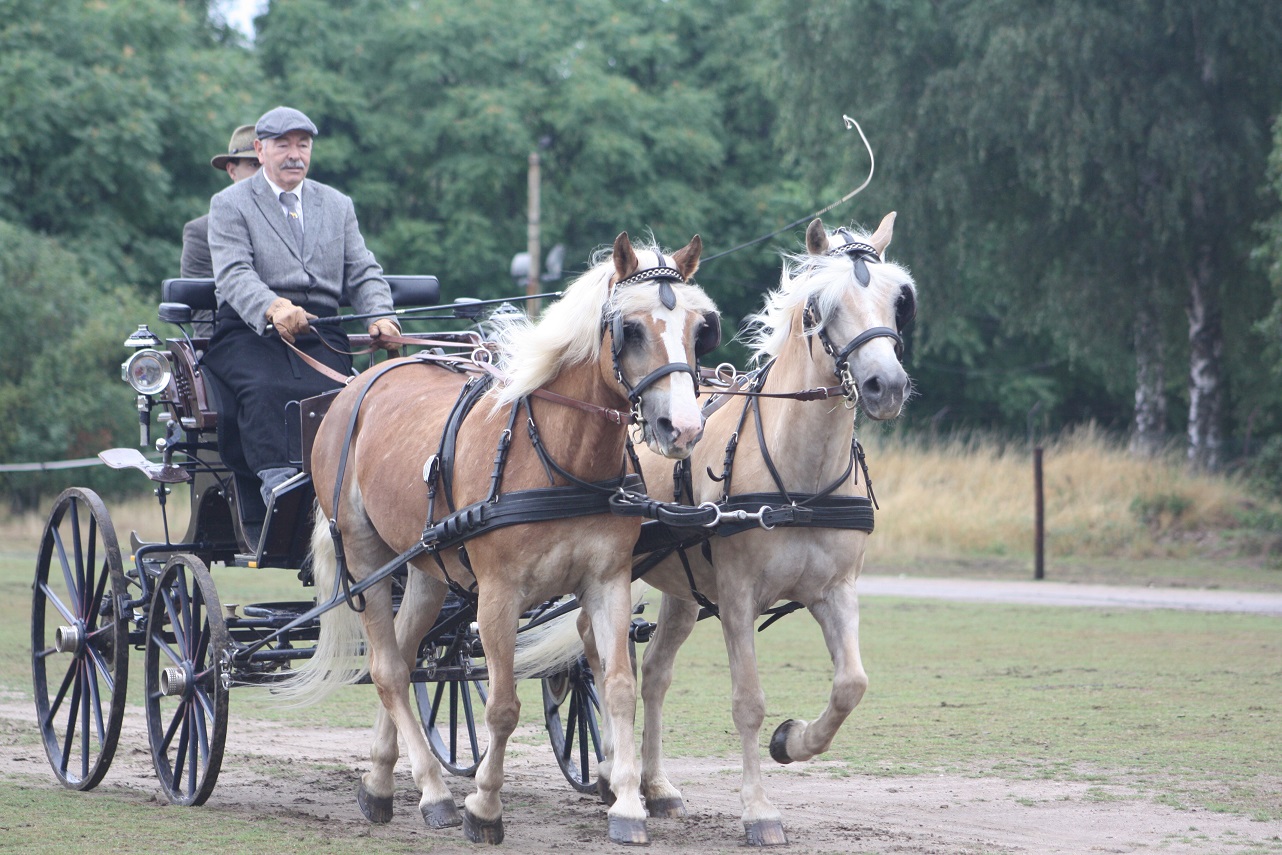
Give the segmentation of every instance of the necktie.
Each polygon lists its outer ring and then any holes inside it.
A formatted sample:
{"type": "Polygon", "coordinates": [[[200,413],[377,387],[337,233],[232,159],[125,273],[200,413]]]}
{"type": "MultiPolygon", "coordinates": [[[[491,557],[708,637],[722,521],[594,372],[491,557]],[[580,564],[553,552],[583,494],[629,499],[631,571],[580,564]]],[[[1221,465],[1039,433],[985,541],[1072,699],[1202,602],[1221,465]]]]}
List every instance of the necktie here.
{"type": "Polygon", "coordinates": [[[282,192],[279,198],[288,210],[287,220],[300,252],[303,246],[303,229],[299,215],[299,198],[294,192],[282,192]]]}

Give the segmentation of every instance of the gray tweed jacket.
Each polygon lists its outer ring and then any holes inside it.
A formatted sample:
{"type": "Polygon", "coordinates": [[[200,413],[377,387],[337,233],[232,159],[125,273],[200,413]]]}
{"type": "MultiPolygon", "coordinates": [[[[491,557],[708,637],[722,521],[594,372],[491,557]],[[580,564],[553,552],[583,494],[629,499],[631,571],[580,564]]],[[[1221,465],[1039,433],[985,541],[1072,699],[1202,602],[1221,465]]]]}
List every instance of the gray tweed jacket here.
{"type": "Polygon", "coordinates": [[[389,287],[377,262],[365,245],[350,198],[327,185],[306,178],[301,195],[305,234],[301,250],[297,245],[281,207],[261,171],[250,178],[227,187],[211,199],[208,236],[219,306],[229,304],[248,325],[262,335],[268,326],[264,311],[278,297],[285,297],[297,304],[336,310],[343,293],[357,313],[391,313],[393,306],[389,287]]]}

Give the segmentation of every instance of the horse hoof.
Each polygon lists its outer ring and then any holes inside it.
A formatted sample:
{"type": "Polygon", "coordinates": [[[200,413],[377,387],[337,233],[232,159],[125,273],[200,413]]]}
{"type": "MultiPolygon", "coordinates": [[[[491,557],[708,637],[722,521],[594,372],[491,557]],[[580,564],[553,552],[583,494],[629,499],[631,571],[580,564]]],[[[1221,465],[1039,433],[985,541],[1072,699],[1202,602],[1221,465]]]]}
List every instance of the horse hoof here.
{"type": "Polygon", "coordinates": [[[649,845],[649,840],[644,819],[632,819],[609,816],[609,838],[612,842],[627,845],[649,845]]]}
{"type": "Polygon", "coordinates": [[[463,815],[463,826],[466,839],[473,843],[484,843],[495,845],[502,843],[504,836],[502,815],[492,820],[484,820],[477,817],[465,808],[463,815]]]}
{"type": "Polygon", "coordinates": [[[616,802],[616,797],[607,780],[603,777],[599,776],[597,780],[597,787],[599,798],[607,806],[611,806],[616,802]]]}
{"type": "Polygon", "coordinates": [[[366,788],[362,780],[357,787],[357,802],[362,813],[371,823],[384,824],[389,823],[393,816],[393,798],[389,796],[384,797],[372,795],[366,788]]]}
{"type": "Polygon", "coordinates": [[[777,820],[762,820],[750,823],[745,823],[746,839],[746,844],[750,846],[780,846],[787,845],[788,841],[781,822],[777,820]]]}
{"type": "Polygon", "coordinates": [[[439,829],[458,826],[463,822],[452,799],[446,799],[439,802],[420,805],[420,811],[427,826],[434,829],[439,829]]]}
{"type": "Polygon", "coordinates": [[[788,754],[786,746],[790,730],[797,723],[792,718],[781,723],[774,732],[769,743],[769,752],[772,758],[780,764],[788,764],[794,761],[788,754]]]}
{"type": "Polygon", "coordinates": [[[680,796],[646,799],[647,811],[650,817],[663,818],[679,818],[687,816],[687,810],[680,796]]]}

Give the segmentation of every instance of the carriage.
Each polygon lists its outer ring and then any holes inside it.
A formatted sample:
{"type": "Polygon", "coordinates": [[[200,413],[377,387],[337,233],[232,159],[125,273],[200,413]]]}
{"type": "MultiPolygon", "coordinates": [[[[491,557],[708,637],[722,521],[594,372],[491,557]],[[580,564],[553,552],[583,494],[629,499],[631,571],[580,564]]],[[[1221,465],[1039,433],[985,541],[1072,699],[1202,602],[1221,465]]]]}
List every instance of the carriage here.
{"type": "MultiPolygon", "coordinates": [[[[128,646],[144,647],[148,741],[169,800],[194,805],[208,798],[219,771],[231,686],[280,684],[291,690],[308,666],[321,683],[345,679],[324,644],[344,619],[348,642],[370,652],[371,676],[385,703],[375,727],[374,767],[358,785],[358,803],[370,821],[388,822],[398,733],[407,743],[424,820],[434,828],[462,823],[471,841],[502,842],[502,750],[515,724],[515,677],[542,679],[545,719],[559,766],[577,790],[600,792],[609,807],[611,841],[646,843],[645,816],[683,816],[685,805],[661,768],[662,703],[677,649],[699,616],[721,619],[735,687],[733,711],[744,749],[743,821],[749,845],[786,844],[781,818],[761,788],[757,737],[765,707],[752,646],[753,622],[807,607],[822,626],[837,671],[828,707],[816,721],[786,720],[770,740],[770,755],[781,764],[821,754],[864,692],[855,590],[874,503],[853,414],[857,407],[873,419],[895,418],[909,392],[901,332],[915,311],[915,287],[906,270],[882,260],[895,217],[890,213],[875,234],[828,233],[817,218],[807,231],[807,251],[787,259],[782,283],[758,318],[756,371],[700,371],[696,360],[720,340],[715,308],[691,281],[701,246],[697,236],[669,261],[657,246],[638,259],[624,233],[612,253],[572,285],[545,326],[578,328],[532,339],[541,369],[517,366],[468,450],[465,498],[437,514],[436,491],[450,493],[456,437],[497,372],[478,332],[424,335],[418,365],[432,363],[438,391],[422,394],[424,377],[387,363],[341,393],[299,403],[293,422],[306,471],[274,492],[253,546],[252,495],[217,457],[217,420],[201,390],[196,340],[172,340],[164,357],[145,328],[130,341],[140,349],[123,368],[135,387],[145,446],[153,408],[164,407],[159,464],[126,449],[103,453],[108,466],[138,468],[154,481],[162,510],[171,484],[191,484],[193,519],[181,542],[130,543],[133,567],[126,570],[109,518],[96,495],[74,488],[60,496],[47,525],[38,564],[32,639],[38,713],[46,750],[61,782],[79,790],[97,785],[110,762],[123,709],[128,646]],[[294,569],[319,592],[315,602],[221,606],[208,566],[215,562],[294,569]],[[641,765],[633,752],[636,659],[626,646],[649,639],[655,625],[635,616],[627,588],[640,575],[664,593],[659,635],[644,659],[645,722],[641,765]],[[513,634],[574,635],[545,669],[517,673],[513,634]],[[345,472],[362,442],[384,450],[429,421],[428,439],[414,438],[410,458],[425,461],[421,478],[390,454],[345,472]],[[478,778],[461,820],[427,747],[443,768],[478,778]],[[499,525],[545,524],[553,539],[533,553],[521,539],[496,537],[499,525]],[[514,573],[551,597],[521,609],[502,575],[514,573]],[[440,571],[429,583],[404,567],[428,556],[440,571]],[[412,682],[421,729],[394,695],[412,682]],[[671,502],[647,496],[646,481],[674,487],[671,502]],[[528,419],[528,441],[517,447],[517,413],[528,419]],[[587,536],[573,517],[602,513],[587,536]],[[628,425],[638,429],[649,451],[623,438],[628,425]],[[582,400],[591,396],[628,403],[630,411],[582,400]],[[440,381],[440,367],[472,378],[440,381]],[[465,590],[456,580],[468,573],[481,587],[465,590]],[[561,562],[578,568],[573,583],[560,573],[561,562]],[[486,538],[446,553],[476,533],[486,538]],[[700,385],[715,393],[697,406],[700,385]]],[[[185,323],[209,292],[170,281],[161,319],[185,323]]],[[[392,280],[396,303],[436,302],[434,279],[392,280]]],[[[479,319],[477,304],[453,305],[454,316],[479,319]]]]}
{"type": "MultiPolygon", "coordinates": [[[[153,482],[164,535],[159,541],[119,540],[104,502],[89,489],[70,487],[56,499],[40,544],[32,612],[32,649],[38,725],[54,774],[68,788],[87,791],[101,782],[113,759],[125,709],[131,648],[143,650],[146,719],[150,751],[163,793],[174,804],[199,805],[210,796],[220,772],[232,687],[273,685],[311,655],[319,631],[315,619],[297,620],[316,608],[316,599],[235,605],[221,599],[211,569],[219,564],[298,574],[301,595],[312,583],[308,554],[314,493],[306,466],[308,447],[331,396],[302,401],[288,409],[286,430],[297,439],[297,461],[305,470],[277,490],[264,508],[255,484],[219,456],[219,416],[208,378],[198,362],[207,340],[185,336],[162,342],[143,324],[124,344],[133,351],[122,365],[122,377],[135,391],[142,447],[159,449],[161,461],[153,462],[136,449],[117,447],[99,455],[109,467],[137,469],[153,482]],[[176,488],[190,491],[190,520],[181,536],[171,534],[167,498],[176,488]]],[[[471,601],[454,594],[423,641],[413,691],[429,743],[440,762],[454,774],[472,775],[485,752],[484,708],[487,677],[471,601]]],[[[545,719],[559,765],[572,785],[585,792],[595,790],[592,767],[600,753],[595,687],[585,663],[544,678],[545,719]]],[[[397,310],[435,307],[428,317],[471,322],[472,330],[406,334],[436,352],[468,352],[484,345],[484,321],[492,312],[517,312],[510,301],[461,300],[441,306],[436,276],[388,276],[397,310]]],[[[187,329],[195,312],[214,309],[213,279],[165,280],[158,319],[187,329]]],[[[524,618],[530,626],[573,605],[550,603],[524,618]]],[[[368,336],[352,335],[356,348],[368,345],[368,336]]]]}

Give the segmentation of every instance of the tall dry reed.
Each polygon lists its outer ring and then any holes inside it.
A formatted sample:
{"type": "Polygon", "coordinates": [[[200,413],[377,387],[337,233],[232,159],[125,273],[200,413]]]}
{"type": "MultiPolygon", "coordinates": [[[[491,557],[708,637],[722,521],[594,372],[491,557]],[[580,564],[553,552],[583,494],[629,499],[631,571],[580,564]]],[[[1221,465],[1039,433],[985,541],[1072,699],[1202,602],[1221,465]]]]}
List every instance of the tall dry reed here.
{"type": "MultiPolygon", "coordinates": [[[[1279,508],[1252,494],[1239,477],[1190,474],[1183,460],[1173,455],[1144,459],[1131,456],[1120,444],[1091,427],[1083,427],[1044,443],[1043,468],[1046,549],[1056,555],[1088,557],[1179,557],[1225,549],[1260,550],[1267,539],[1225,536],[1242,528],[1247,518],[1278,517],[1279,508]]],[[[1032,555],[1035,509],[1033,453],[1024,443],[1005,443],[990,438],[928,441],[876,434],[865,441],[880,509],[877,518],[877,553],[901,557],[1006,555],[1016,557],[1032,555]]]]}

